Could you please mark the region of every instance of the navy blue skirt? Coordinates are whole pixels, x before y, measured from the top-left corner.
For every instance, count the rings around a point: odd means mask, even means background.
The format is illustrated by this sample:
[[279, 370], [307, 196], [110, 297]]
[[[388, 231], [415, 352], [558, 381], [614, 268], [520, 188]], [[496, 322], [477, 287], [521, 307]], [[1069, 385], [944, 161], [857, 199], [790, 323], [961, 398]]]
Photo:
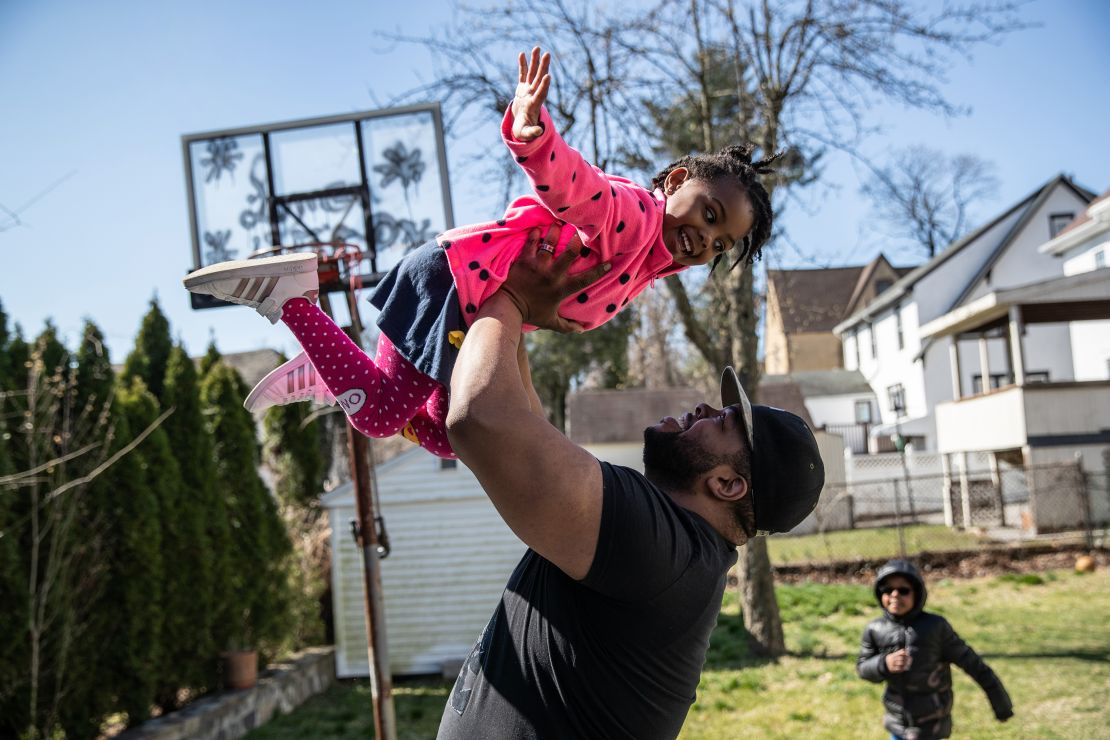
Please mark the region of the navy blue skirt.
[[465, 332], [466, 326], [459, 304], [457, 291], [445, 252], [435, 241], [431, 240], [411, 252], [389, 271], [369, 297], [369, 302], [380, 311], [377, 324], [401, 354], [421, 372], [448, 388], [459, 349], [450, 343], [447, 335], [456, 330]]

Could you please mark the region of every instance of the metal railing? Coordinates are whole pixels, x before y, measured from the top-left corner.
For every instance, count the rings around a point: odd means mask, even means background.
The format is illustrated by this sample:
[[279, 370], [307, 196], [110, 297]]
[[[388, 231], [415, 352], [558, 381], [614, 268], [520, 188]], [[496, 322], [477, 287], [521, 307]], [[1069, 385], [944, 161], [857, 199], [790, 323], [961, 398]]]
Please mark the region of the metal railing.
[[843, 438], [845, 448], [851, 451], [853, 455], [866, 455], [868, 451], [868, 440], [871, 427], [871, 423], [855, 423], [851, 424], [826, 424], [823, 429], [827, 432], [839, 435]]
[[869, 560], [931, 552], [989, 549], [1046, 541], [1071, 541], [1090, 547], [1103, 537], [1110, 522], [1110, 473], [1085, 473], [1077, 463], [1023, 467], [999, 465], [982, 471], [972, 468], [966, 473], [908, 475], [825, 486], [815, 512], [790, 535], [772, 537], [768, 543], [774, 565], [795, 565]]

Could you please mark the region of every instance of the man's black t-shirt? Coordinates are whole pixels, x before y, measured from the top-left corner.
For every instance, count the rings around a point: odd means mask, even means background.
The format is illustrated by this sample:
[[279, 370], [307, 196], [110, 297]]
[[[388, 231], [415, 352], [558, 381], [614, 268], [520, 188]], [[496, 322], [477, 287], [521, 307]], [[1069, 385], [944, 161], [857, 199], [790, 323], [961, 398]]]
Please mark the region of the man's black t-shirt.
[[601, 462], [604, 496], [598, 543], [591, 569], [583, 581], [574, 581], [530, 549], [514, 570], [495, 612], [462, 669], [447, 702], [439, 730], [438, 740], [533, 738], [675, 738], [693, 701], [725, 586], [727, 569], [736, 561], [736, 550], [703, 519], [681, 507], [635, 470]]

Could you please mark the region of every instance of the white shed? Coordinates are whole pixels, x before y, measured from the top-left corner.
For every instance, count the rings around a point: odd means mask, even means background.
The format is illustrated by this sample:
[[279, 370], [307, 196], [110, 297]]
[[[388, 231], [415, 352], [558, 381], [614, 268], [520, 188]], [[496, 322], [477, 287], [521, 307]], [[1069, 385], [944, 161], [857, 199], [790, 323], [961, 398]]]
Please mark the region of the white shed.
[[[444, 665], [464, 660], [489, 619], [511, 573], [526, 548], [501, 519], [469, 469], [460, 463], [453, 466], [417, 447], [381, 465], [377, 469], [378, 494], [392, 552], [380, 563], [390, 664], [393, 675], [440, 673]], [[353, 486], [348, 482], [322, 497], [331, 528], [333, 606], [335, 623], [337, 675], [342, 678], [369, 675], [364, 615], [364, 585], [361, 551], [353, 540], [350, 522], [357, 517]]]

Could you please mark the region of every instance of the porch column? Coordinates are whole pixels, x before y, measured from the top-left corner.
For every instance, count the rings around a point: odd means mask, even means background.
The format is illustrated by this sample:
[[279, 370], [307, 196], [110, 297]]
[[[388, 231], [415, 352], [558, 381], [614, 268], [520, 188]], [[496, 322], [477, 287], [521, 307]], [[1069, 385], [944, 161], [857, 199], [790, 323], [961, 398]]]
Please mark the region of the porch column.
[[981, 393], [987, 393], [991, 390], [990, 377], [989, 357], [987, 339], [985, 333], [981, 333], [978, 340], [979, 358], [981, 370]]
[[958, 335], [954, 334], [949, 337], [949, 344], [950, 364], [953, 393], [953, 397], [956, 401], [962, 398], [962, 389], [961, 372], [958, 345]]
[[970, 488], [968, 476], [968, 470], [969, 464], [967, 451], [959, 452], [960, 471], [959, 472], [961, 496], [961, 510], [963, 522], [962, 525], [965, 529], [970, 528], [972, 523], [970, 501]]
[[954, 523], [952, 504], [953, 481], [951, 471], [951, 462], [949, 453], [941, 453], [942, 482], [942, 497], [944, 521], [946, 526], [952, 527]]
[[1020, 386], [1024, 384], [1024, 358], [1022, 334], [1024, 329], [1020, 306], [1012, 305], [1009, 310], [1009, 332], [1011, 356], [1011, 361], [1015, 384]]

